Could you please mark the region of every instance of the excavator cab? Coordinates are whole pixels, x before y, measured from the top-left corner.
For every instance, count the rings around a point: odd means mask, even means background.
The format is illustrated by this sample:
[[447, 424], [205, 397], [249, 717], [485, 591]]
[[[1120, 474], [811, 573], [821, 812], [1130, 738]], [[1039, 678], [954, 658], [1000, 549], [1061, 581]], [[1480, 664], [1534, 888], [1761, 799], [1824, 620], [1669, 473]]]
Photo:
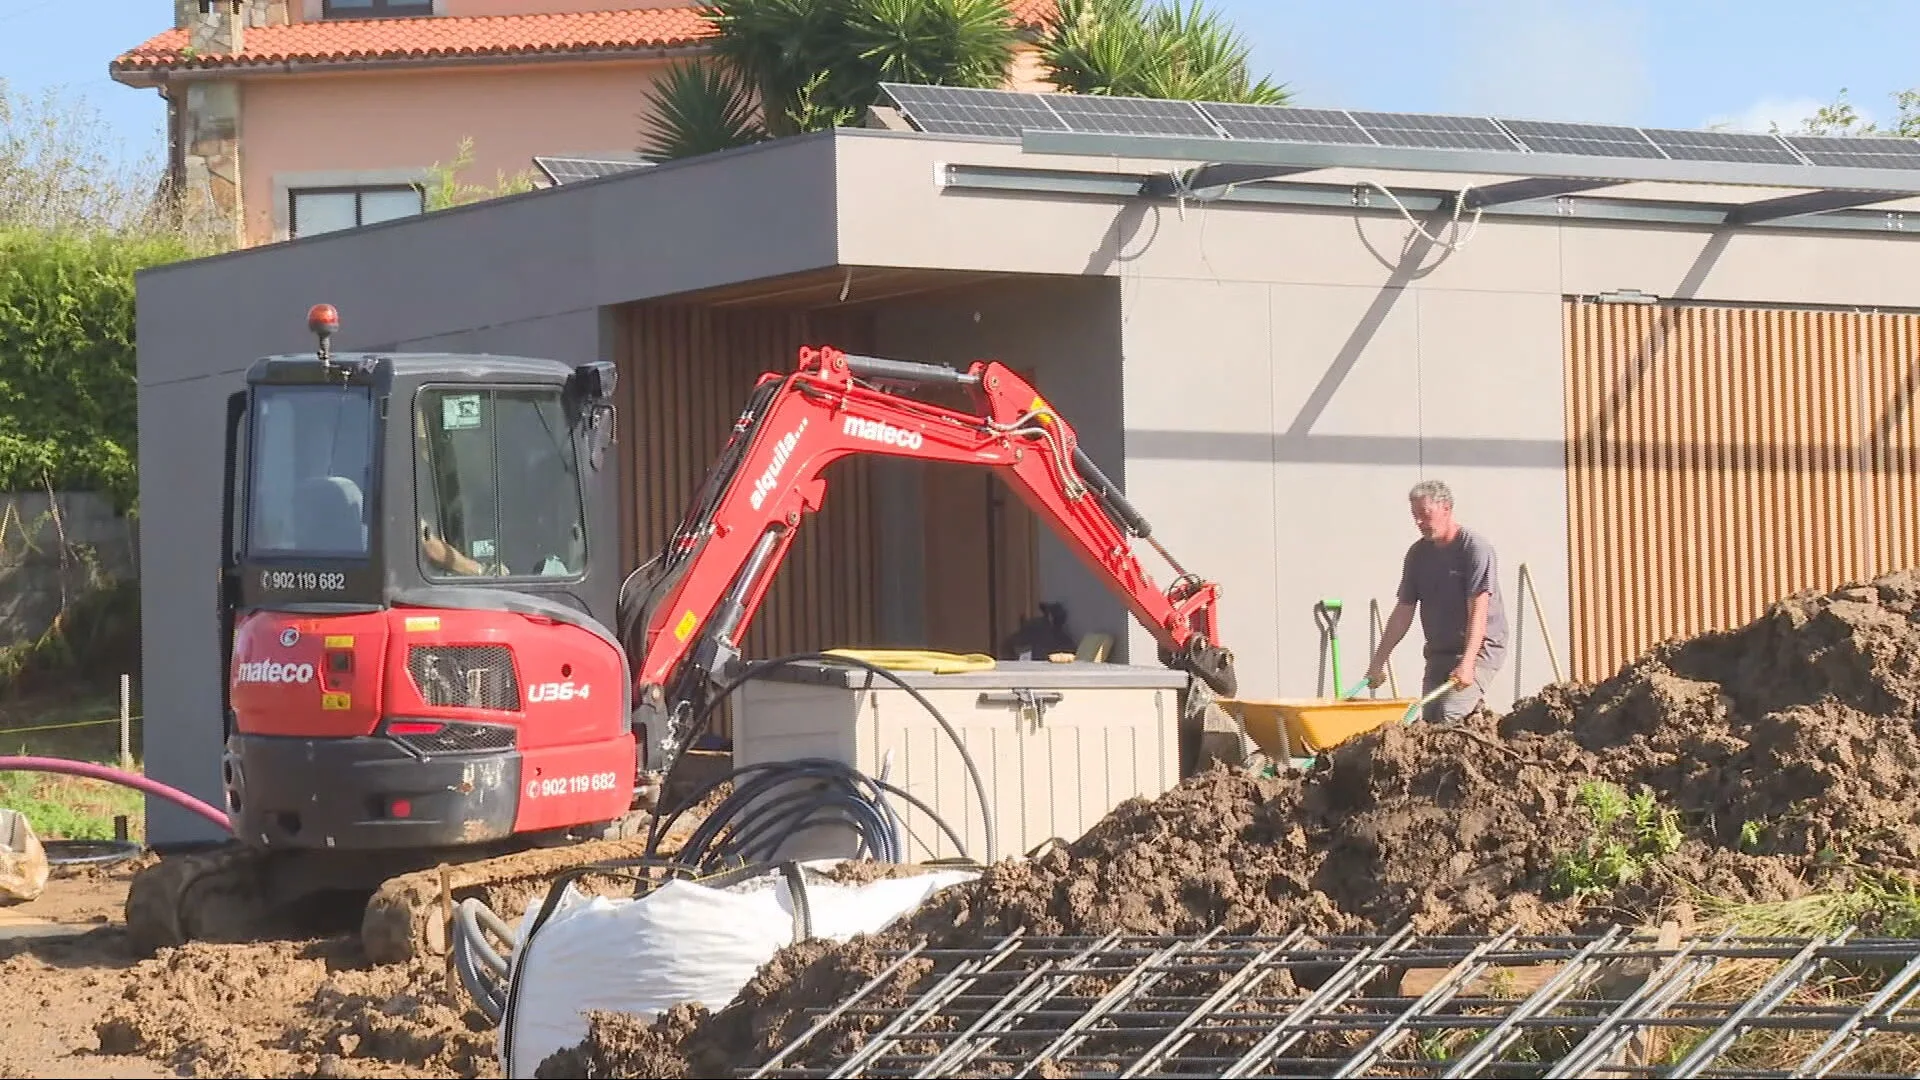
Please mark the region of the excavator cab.
[[[228, 404], [222, 622], [226, 656], [224, 782], [241, 835], [272, 848], [430, 848], [612, 819], [629, 808], [634, 774], [627, 660], [612, 634], [619, 581], [613, 429], [614, 366], [483, 355], [331, 353], [338, 314], [323, 304], [309, 315], [320, 345], [315, 353], [257, 360]], [[541, 801], [539, 785], [551, 768], [582, 789]]]
[[605, 510], [617, 497], [611, 464], [613, 365], [601, 362], [572, 368], [554, 361], [494, 356], [430, 354], [335, 356], [324, 346], [336, 318], [324, 304], [312, 319], [323, 345], [314, 355], [273, 356], [254, 363], [245, 388], [228, 401], [226, 553], [236, 593], [230, 606], [339, 611], [417, 604], [445, 588], [540, 597], [611, 625], [617, 579], [616, 524]]

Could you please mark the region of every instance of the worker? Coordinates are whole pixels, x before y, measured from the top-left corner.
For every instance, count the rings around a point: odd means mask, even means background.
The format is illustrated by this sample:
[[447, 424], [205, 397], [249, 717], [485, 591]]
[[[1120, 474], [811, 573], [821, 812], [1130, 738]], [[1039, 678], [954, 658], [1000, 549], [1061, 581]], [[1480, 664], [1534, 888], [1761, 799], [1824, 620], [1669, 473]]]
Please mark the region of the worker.
[[1430, 722], [1456, 722], [1474, 711], [1483, 702], [1487, 690], [1505, 658], [1508, 630], [1494, 547], [1485, 536], [1461, 525], [1454, 516], [1454, 497], [1446, 484], [1432, 479], [1413, 486], [1408, 495], [1413, 520], [1421, 536], [1405, 553], [1395, 607], [1370, 662], [1365, 685], [1384, 685], [1387, 661], [1419, 612], [1425, 641], [1422, 698], [1450, 683], [1453, 689], [1427, 704], [1423, 718]]

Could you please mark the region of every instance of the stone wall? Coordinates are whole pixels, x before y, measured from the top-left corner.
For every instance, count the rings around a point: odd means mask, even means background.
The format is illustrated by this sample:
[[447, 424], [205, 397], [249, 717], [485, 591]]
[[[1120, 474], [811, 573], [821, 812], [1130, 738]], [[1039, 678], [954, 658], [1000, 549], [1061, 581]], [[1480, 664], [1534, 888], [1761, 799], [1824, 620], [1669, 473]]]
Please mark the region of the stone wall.
[[43, 492], [0, 493], [0, 650], [40, 636], [62, 610], [101, 586], [138, 579], [137, 525], [133, 519], [117, 514], [106, 497], [91, 493], [61, 493], [51, 499]]
[[[236, 244], [244, 244], [240, 156], [238, 142], [241, 95], [237, 81], [184, 83], [179, 104], [181, 111], [179, 180], [181, 185], [182, 212], [191, 228], [230, 234]], [[290, 20], [290, 0], [175, 0], [175, 27], [189, 30], [189, 48], [202, 55], [244, 51], [247, 28], [287, 24]]]

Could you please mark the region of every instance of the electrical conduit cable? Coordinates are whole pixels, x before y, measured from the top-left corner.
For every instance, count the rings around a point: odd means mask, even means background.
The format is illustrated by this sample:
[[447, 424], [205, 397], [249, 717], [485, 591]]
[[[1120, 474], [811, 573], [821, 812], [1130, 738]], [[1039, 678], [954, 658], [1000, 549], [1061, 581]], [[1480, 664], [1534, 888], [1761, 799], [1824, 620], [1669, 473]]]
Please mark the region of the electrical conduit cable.
[[13, 771], [46, 772], [97, 779], [132, 788], [173, 803], [214, 823], [229, 834], [233, 832], [231, 821], [226, 813], [191, 795], [138, 774], [95, 763], [34, 756], [0, 756], [0, 772]]
[[[972, 863], [964, 841], [953, 827], [923, 801], [889, 783], [865, 776], [844, 763], [828, 759], [798, 759], [744, 766], [718, 778], [693, 794], [685, 806], [662, 819], [663, 830], [670, 829], [673, 821], [721, 786], [733, 782], [736, 789], [705, 817], [672, 860], [696, 872], [709, 872], [738, 859], [749, 865], [770, 858], [790, 836], [810, 828], [833, 824], [835, 820], [814, 821], [815, 812], [824, 808], [842, 810], [849, 816], [838, 821], [853, 827], [880, 862], [905, 862], [894, 815], [884, 801], [884, 794], [896, 795], [928, 816], [961, 853], [959, 862]], [[816, 779], [837, 790], [791, 792], [763, 798], [773, 788], [797, 780]], [[784, 823], [784, 831], [763, 843], [758, 843], [765, 831]], [[799, 814], [789, 809], [807, 803]]]

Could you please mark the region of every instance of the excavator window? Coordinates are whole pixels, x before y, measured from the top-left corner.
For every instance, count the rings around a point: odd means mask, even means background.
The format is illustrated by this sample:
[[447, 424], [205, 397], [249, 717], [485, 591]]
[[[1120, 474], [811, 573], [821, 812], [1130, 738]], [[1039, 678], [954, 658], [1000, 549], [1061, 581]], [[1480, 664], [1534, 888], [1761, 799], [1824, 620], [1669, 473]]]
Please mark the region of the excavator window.
[[514, 388], [428, 387], [417, 396], [415, 415], [415, 476], [422, 569], [431, 578], [491, 577], [578, 579], [586, 570], [585, 530], [577, 456], [559, 388]]
[[365, 386], [270, 385], [255, 391], [247, 546], [255, 555], [286, 556], [365, 557], [369, 551], [368, 494], [372, 480], [373, 432], [371, 394]]

